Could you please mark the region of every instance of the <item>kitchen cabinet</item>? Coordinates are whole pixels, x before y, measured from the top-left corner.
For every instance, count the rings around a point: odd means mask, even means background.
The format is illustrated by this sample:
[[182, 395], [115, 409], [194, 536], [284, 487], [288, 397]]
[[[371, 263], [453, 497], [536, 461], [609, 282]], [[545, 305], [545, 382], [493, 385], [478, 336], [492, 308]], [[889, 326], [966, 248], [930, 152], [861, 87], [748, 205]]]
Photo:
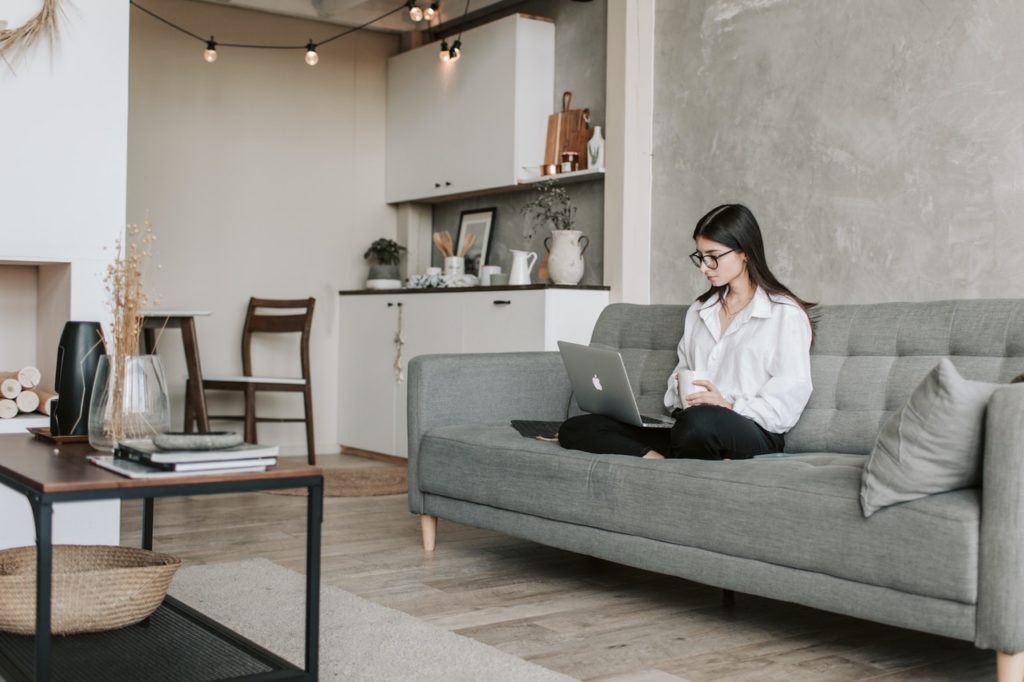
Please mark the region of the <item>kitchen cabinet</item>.
[[439, 41], [391, 57], [388, 61], [386, 132], [386, 200], [391, 203], [410, 201], [435, 201], [442, 197], [512, 186], [525, 177], [524, 166], [538, 167], [543, 161], [547, 122], [553, 108], [555, 27], [549, 20], [517, 14], [468, 30], [462, 34], [462, 59], [444, 62], [439, 59]]
[[[341, 292], [339, 318], [343, 330], [339, 350], [339, 443], [344, 447], [402, 457], [407, 457], [407, 384], [405, 380], [409, 359], [421, 354], [505, 352], [556, 350], [558, 339], [588, 344], [596, 320], [608, 302], [608, 290], [602, 287], [588, 288], [535, 285], [528, 287], [482, 287], [452, 290], [377, 292]], [[395, 371], [397, 349], [394, 340], [399, 332], [404, 342], [399, 362], [400, 374]]]

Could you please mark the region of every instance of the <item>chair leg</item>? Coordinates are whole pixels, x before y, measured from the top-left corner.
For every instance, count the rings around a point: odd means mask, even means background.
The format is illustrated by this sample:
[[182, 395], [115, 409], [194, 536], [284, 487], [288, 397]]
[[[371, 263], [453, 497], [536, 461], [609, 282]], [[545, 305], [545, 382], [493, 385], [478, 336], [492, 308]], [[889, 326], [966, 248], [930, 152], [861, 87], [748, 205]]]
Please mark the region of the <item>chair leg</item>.
[[192, 402], [190, 397], [192, 393], [190, 382], [190, 379], [186, 379], [184, 409], [184, 418], [183, 431], [186, 433], [191, 433], [193, 420]]
[[247, 443], [257, 444], [256, 432], [255, 409], [255, 391], [251, 388], [246, 388], [244, 392], [244, 436]]
[[420, 515], [422, 542], [424, 550], [432, 552], [435, 548], [438, 517], [427, 515]]
[[308, 462], [311, 466], [316, 464], [315, 443], [312, 396], [309, 386], [303, 391], [304, 401], [304, 409]]

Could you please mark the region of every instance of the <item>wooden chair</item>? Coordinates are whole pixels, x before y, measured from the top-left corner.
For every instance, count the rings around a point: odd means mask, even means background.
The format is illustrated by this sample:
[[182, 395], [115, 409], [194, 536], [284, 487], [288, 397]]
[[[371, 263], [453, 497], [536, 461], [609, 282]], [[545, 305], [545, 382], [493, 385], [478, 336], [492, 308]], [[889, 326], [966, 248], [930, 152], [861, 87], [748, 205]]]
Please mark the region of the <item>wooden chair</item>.
[[[240, 420], [244, 422], [244, 437], [246, 442], [257, 443], [256, 424], [263, 422], [305, 422], [308, 463], [315, 464], [314, 430], [309, 345], [315, 298], [288, 300], [250, 298], [241, 342], [243, 375], [227, 377], [203, 377], [202, 390], [241, 391], [244, 399], [244, 415], [209, 415], [210, 420]], [[300, 333], [301, 378], [255, 376], [252, 369], [252, 335], [263, 333]], [[256, 392], [302, 392], [304, 401], [304, 418], [257, 417], [255, 413]], [[189, 431], [197, 413], [191, 402], [186, 402], [185, 429]], [[303, 311], [292, 314], [276, 314], [260, 313], [261, 309]]]

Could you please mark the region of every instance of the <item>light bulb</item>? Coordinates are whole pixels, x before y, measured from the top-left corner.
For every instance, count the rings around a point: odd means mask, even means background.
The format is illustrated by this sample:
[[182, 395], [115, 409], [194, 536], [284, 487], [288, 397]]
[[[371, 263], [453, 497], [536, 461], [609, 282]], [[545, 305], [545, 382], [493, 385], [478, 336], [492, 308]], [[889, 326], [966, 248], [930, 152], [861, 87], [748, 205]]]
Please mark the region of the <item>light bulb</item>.
[[450, 59], [449, 47], [446, 40], [442, 40], [441, 47], [440, 45], [439, 59], [443, 62], [448, 62]]
[[428, 21], [432, 20], [435, 15], [439, 5], [439, 3], [434, 1], [431, 5], [423, 10], [423, 18]]
[[450, 51], [450, 61], [455, 61], [459, 59], [461, 55], [461, 41], [457, 39], [453, 44]]
[[307, 51], [305, 54], [305, 63], [310, 66], [314, 66], [319, 62], [319, 57], [316, 51], [316, 45], [311, 41], [306, 45]]
[[411, 20], [415, 22], [419, 22], [423, 20], [424, 16], [424, 12], [418, 5], [413, 5], [409, 10], [409, 16]]
[[207, 42], [207, 46], [203, 53], [203, 59], [208, 63], [212, 63], [216, 61], [217, 58], [216, 43], [211, 35], [211, 39]]

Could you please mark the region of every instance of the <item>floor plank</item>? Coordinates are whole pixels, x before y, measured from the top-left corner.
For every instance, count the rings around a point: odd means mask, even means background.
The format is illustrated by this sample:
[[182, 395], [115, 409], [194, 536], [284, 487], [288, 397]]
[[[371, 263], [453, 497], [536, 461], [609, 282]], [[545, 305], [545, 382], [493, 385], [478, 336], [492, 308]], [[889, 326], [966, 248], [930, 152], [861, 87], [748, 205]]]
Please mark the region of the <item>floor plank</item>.
[[[326, 498], [324, 508], [322, 581], [579, 679], [617, 682], [813, 681], [966, 682], [994, 679], [994, 656], [967, 643], [886, 626], [738, 593], [734, 607], [723, 607], [718, 589], [531, 543], [493, 532], [440, 521], [437, 550], [431, 554], [421, 549], [418, 519], [409, 513], [404, 495], [363, 498]], [[154, 548], [180, 557], [188, 563], [208, 563], [264, 557], [301, 572], [305, 555], [305, 500], [301, 497], [253, 493], [156, 500]], [[138, 544], [141, 533], [141, 502], [123, 502], [122, 535], [124, 544]], [[390, 466], [350, 456], [322, 457], [326, 466]]]

